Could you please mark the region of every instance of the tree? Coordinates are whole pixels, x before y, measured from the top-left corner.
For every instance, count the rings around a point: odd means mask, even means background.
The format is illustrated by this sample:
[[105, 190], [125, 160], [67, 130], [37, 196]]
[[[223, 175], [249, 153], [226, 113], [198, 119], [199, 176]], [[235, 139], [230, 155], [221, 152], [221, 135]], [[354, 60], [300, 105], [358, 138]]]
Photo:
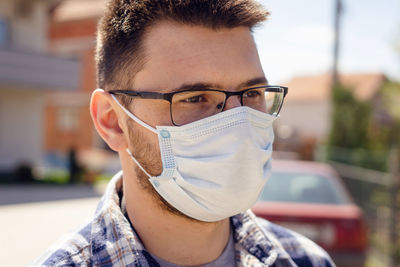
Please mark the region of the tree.
[[358, 148], [366, 148], [369, 142], [368, 135], [368, 128], [372, 109], [370, 103], [357, 100], [353, 95], [352, 90], [337, 83], [333, 90], [333, 122], [329, 140], [330, 146], [347, 148], [351, 149]]

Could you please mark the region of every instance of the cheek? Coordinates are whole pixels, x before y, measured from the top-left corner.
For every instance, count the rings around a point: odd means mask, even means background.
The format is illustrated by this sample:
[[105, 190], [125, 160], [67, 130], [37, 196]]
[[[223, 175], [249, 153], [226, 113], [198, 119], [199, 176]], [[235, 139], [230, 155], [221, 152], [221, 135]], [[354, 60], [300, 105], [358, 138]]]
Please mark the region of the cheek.
[[139, 125], [134, 122], [130, 122], [129, 133], [129, 148], [133, 155], [148, 172], [152, 175], [160, 175], [162, 170], [162, 164], [160, 152], [157, 135]]
[[[128, 118], [127, 125], [129, 136], [128, 146], [133, 155], [139, 162], [151, 175], [156, 176], [161, 174], [162, 170], [162, 163], [157, 133], [156, 134], [143, 126]], [[134, 115], [150, 126], [154, 128], [158, 125], [172, 125], [172, 122], [170, 118], [170, 107], [168, 101], [145, 99], [147, 100], [135, 100], [131, 108]]]
[[129, 142], [129, 149], [134, 153], [138, 153], [143, 155], [140, 156], [151, 156], [145, 153], [150, 153], [154, 151], [159, 153], [158, 136], [149, 130], [138, 124], [132, 121], [128, 122]]
[[144, 135], [143, 136], [146, 141], [146, 142], [151, 148], [150, 154], [153, 158], [155, 156], [154, 154], [155, 152], [157, 156], [158, 155], [160, 154], [160, 150], [159, 146], [158, 137], [157, 135], [149, 131], [145, 131]]
[[[172, 124], [170, 113], [170, 102], [163, 100], [155, 100], [147, 99], [145, 100], [138, 100], [133, 107], [133, 111], [135, 115], [141, 120], [147, 124], [154, 128], [157, 126], [171, 126]], [[157, 137], [154, 133], [153, 135]]]

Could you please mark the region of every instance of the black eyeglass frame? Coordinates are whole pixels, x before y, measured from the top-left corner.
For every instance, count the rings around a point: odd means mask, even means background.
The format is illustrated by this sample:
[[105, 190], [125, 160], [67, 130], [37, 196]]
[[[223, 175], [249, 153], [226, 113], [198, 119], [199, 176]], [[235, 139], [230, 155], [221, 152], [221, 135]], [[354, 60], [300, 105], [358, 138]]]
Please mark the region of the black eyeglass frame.
[[175, 123], [173, 119], [172, 112], [172, 100], [174, 95], [178, 93], [196, 91], [212, 91], [221, 92], [225, 94], [225, 99], [221, 111], [224, 109], [226, 102], [228, 98], [235, 95], [240, 96], [240, 103], [243, 107], [243, 94], [251, 90], [262, 88], [266, 88], [266, 92], [276, 92], [280, 93], [283, 89], [283, 98], [278, 110], [277, 115], [279, 114], [283, 104], [285, 98], [288, 92], [288, 87], [272, 85], [268, 85], [264, 86], [260, 86], [248, 88], [240, 91], [228, 91], [213, 89], [203, 89], [195, 90], [191, 89], [172, 92], [168, 93], [152, 92], [144, 92], [128, 90], [109, 90], [108, 93], [115, 95], [124, 95], [132, 97], [139, 97], [145, 99], [156, 99], [167, 100], [170, 104], [170, 115], [172, 123], [176, 126], [182, 126]]

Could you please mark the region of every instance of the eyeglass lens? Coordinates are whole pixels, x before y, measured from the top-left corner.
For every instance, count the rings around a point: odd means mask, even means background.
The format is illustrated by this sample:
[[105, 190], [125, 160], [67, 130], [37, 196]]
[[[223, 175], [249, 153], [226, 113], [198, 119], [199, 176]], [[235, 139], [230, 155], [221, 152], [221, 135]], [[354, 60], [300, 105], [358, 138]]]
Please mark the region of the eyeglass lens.
[[[204, 91], [201, 90], [197, 91], [187, 91], [174, 94], [171, 103], [171, 113], [173, 121], [176, 125], [182, 125], [196, 121], [216, 114], [222, 111], [226, 100], [226, 96], [224, 92], [216, 91]], [[242, 101], [243, 105], [273, 115], [277, 115], [283, 100], [283, 91], [277, 92], [271, 92], [262, 87], [249, 90], [244, 93], [242, 97]]]

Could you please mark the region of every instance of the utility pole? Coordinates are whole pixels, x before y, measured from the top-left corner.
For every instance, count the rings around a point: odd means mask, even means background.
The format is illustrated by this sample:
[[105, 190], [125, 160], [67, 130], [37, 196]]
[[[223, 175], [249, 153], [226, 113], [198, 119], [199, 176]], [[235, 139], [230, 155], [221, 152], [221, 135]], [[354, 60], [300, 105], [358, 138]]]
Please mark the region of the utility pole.
[[400, 189], [400, 165], [399, 167], [400, 155], [399, 157], [400, 152], [399, 148], [391, 150], [389, 160], [390, 170], [392, 177], [392, 184], [390, 190], [390, 225], [389, 229], [390, 237], [390, 267], [398, 267], [400, 264], [399, 252], [400, 252], [399, 242], [398, 225], [398, 211], [399, 205], [398, 205]]
[[332, 88], [337, 85], [338, 81], [338, 59], [339, 55], [340, 37], [340, 22], [343, 9], [342, 0], [335, 0], [335, 4], [334, 25], [334, 40], [333, 59], [332, 80]]

